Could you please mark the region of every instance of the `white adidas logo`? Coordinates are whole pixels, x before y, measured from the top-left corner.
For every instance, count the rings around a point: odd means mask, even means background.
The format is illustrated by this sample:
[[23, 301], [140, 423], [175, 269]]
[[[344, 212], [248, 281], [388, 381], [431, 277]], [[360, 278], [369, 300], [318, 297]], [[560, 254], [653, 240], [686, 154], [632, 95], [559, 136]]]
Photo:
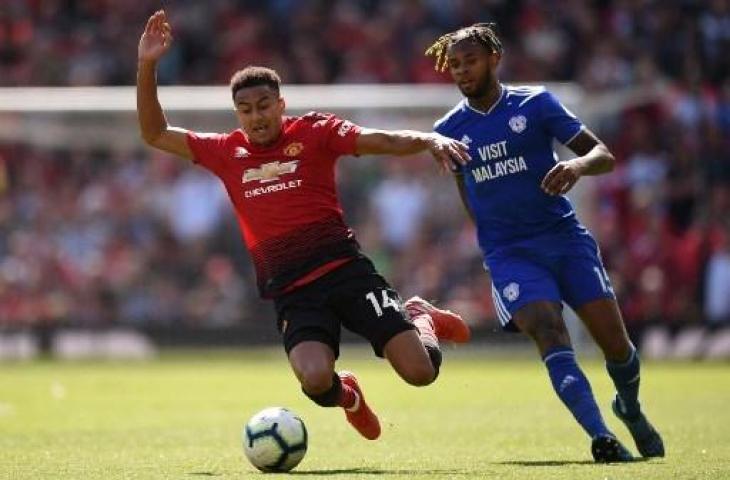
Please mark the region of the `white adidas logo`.
[[559, 388], [559, 391], [562, 392], [569, 386], [577, 381], [577, 378], [571, 375], [567, 375], [562, 381]]
[[236, 147], [234, 155], [236, 159], [241, 159], [245, 158], [249, 156], [249, 153], [247, 149], [239, 146], [240, 147]]

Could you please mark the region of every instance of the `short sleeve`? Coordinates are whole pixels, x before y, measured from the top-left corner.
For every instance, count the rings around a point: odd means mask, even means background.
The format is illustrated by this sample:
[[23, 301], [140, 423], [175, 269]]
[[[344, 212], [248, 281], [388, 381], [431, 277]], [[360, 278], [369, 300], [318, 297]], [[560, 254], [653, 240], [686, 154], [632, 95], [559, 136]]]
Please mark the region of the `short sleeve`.
[[340, 155], [352, 155], [356, 154], [356, 141], [361, 131], [361, 127], [347, 120], [341, 119], [333, 115], [329, 116], [324, 124], [323, 143], [325, 148]]
[[579, 133], [583, 126], [580, 120], [571, 112], [550, 92], [546, 91], [541, 97], [541, 119], [543, 127], [548, 134], [563, 144], [567, 144]]
[[193, 154], [193, 162], [199, 164], [216, 174], [222, 170], [223, 161], [226, 157], [226, 142], [229, 136], [228, 134], [194, 132], [190, 131], [186, 134], [189, 147]]

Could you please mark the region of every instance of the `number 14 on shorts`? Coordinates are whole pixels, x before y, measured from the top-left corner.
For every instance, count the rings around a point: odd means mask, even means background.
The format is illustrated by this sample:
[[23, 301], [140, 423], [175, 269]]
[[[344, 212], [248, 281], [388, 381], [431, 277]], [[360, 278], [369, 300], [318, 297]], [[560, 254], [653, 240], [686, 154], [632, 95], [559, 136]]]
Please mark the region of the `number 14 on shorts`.
[[[400, 302], [396, 292], [391, 292], [396, 298], [390, 298], [388, 290], [381, 290], [368, 292], [365, 297], [372, 305], [377, 316], [380, 317], [383, 315], [383, 309], [388, 308], [392, 308], [396, 311], [401, 311]], [[382, 297], [379, 301], [378, 296]]]

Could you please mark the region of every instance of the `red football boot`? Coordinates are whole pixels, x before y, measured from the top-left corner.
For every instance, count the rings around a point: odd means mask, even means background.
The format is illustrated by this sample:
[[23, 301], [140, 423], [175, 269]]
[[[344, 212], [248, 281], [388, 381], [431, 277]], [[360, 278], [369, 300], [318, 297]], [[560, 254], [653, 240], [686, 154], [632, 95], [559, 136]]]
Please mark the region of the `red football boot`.
[[364, 396], [360, 388], [357, 380], [354, 374], [348, 371], [340, 371], [339, 376], [342, 383], [350, 387], [356, 391], [357, 395], [354, 406], [350, 408], [345, 408], [346, 417], [349, 423], [365, 438], [371, 440], [375, 440], [380, 436], [381, 430], [380, 424], [378, 418], [365, 402]]
[[430, 315], [432, 319], [436, 336], [440, 340], [444, 340], [456, 343], [465, 343], [469, 341], [471, 334], [468, 324], [457, 314], [448, 310], [439, 309], [427, 301], [418, 296], [414, 296], [405, 302], [405, 307], [411, 318], [424, 314]]

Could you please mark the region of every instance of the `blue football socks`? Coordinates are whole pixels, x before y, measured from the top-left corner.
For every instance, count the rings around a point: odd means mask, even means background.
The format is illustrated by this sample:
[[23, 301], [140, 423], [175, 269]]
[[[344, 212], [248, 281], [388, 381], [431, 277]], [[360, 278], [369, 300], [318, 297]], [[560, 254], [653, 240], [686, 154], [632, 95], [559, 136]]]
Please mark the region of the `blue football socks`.
[[627, 360], [622, 363], [607, 362], [606, 367], [609, 374], [613, 381], [618, 393], [619, 407], [623, 416], [629, 419], [634, 419], [638, 417], [640, 413], [640, 405], [638, 400], [638, 396], [640, 379], [640, 361], [636, 350], [632, 345], [632, 351]]
[[557, 394], [579, 423], [591, 438], [601, 435], [611, 435], [604, 422], [595, 400], [589, 383], [576, 361], [574, 352], [571, 347], [562, 346], [552, 348], [544, 355], [543, 360], [547, 368], [553, 386]]

